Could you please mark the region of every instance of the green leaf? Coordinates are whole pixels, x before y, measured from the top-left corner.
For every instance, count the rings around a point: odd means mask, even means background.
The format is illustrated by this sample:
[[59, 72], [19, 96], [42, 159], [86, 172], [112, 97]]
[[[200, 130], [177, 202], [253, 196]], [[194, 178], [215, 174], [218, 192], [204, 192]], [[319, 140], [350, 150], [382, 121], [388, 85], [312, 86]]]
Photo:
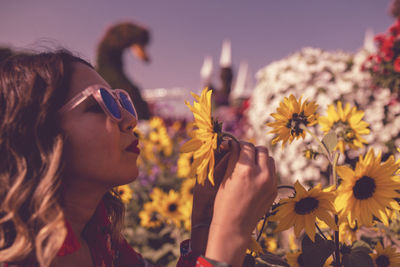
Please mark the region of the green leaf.
[[361, 240], [356, 240], [358, 241], [353, 242], [352, 247], [352, 251], [362, 251], [367, 254], [372, 253], [372, 250], [368, 243], [365, 242]]
[[311, 267], [322, 267], [326, 261], [329, 256], [333, 253], [335, 246], [333, 240], [326, 240], [322, 238], [319, 234], [316, 234], [314, 243], [307, 235], [303, 238], [302, 243], [302, 250], [303, 256], [304, 266]]
[[351, 248], [351, 252], [349, 253], [343, 254], [342, 261], [344, 267], [374, 267], [374, 264], [372, 259], [369, 255], [370, 252], [371, 254], [371, 249], [368, 244], [360, 240], [357, 240], [359, 241], [354, 242]]
[[279, 256], [267, 251], [264, 251], [263, 253], [258, 256], [264, 261], [270, 264], [277, 265], [277, 266], [281, 266], [290, 267], [290, 265], [283, 259]]
[[[328, 151], [330, 155], [333, 152], [335, 147], [336, 147], [338, 140], [337, 141], [337, 136], [335, 132], [331, 130], [325, 135], [321, 141], [322, 143]], [[317, 152], [326, 154], [326, 152], [322, 150], [322, 149], [319, 145], [318, 150], [319, 151]]]
[[250, 254], [246, 254], [245, 258], [244, 259], [243, 266], [250, 267], [255, 267], [255, 261], [254, 257]]

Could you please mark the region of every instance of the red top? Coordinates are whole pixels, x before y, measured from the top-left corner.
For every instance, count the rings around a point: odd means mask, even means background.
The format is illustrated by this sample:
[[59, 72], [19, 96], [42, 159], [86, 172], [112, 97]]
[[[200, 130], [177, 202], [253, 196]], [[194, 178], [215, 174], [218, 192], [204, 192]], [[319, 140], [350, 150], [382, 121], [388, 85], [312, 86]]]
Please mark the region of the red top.
[[[121, 241], [117, 246], [111, 246], [111, 223], [108, 218], [106, 208], [103, 202], [101, 202], [95, 212], [94, 217], [95, 215], [94, 225], [86, 230], [85, 235], [85, 240], [87, 240], [90, 250], [93, 262], [95, 267], [121, 267], [125, 266], [136, 267], [143, 267], [148, 266], [142, 256], [133, 249], [124, 238]], [[213, 265], [203, 258], [191, 252], [189, 240], [186, 240], [181, 243], [181, 256], [178, 261], [177, 267], [213, 267]], [[67, 235], [64, 242], [57, 255], [61, 257], [75, 252], [80, 249], [81, 246], [72, 229], [69, 223], [66, 220]], [[35, 267], [39, 265], [35, 262], [24, 263], [24, 266]], [[9, 266], [6, 262], [5, 267]]]
[[[117, 246], [111, 246], [111, 223], [108, 218], [106, 208], [103, 202], [101, 202], [95, 212], [95, 220], [92, 220], [96, 223], [93, 227], [89, 227], [85, 233], [85, 239], [88, 243], [90, 249], [93, 262], [95, 267], [112, 266], [145, 266], [145, 261], [142, 256], [133, 249], [124, 238], [121, 241]], [[57, 256], [62, 256], [70, 254], [74, 252], [80, 248], [80, 244], [68, 222], [66, 222], [67, 232], [67, 236]], [[182, 254], [177, 265], [179, 267], [192, 267], [196, 266], [196, 256], [191, 253], [189, 247], [189, 241], [184, 241], [181, 245]]]

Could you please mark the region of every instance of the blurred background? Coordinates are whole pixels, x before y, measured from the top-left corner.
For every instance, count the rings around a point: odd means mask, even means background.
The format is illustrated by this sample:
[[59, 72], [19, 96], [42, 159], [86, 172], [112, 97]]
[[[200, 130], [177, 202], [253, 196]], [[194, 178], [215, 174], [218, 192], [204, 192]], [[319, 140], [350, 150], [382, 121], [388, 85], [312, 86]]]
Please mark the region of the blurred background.
[[[177, 88], [198, 92], [205, 82], [200, 73], [206, 56], [213, 69], [210, 78], [216, 87], [220, 86], [219, 70], [222, 45], [224, 40], [231, 40], [231, 59], [233, 74], [235, 79], [241, 62], [248, 66], [250, 84], [254, 84], [254, 73], [269, 63], [307, 46], [318, 47], [325, 50], [334, 50], [339, 49], [353, 53], [362, 46], [366, 30], [370, 29], [376, 33], [382, 32], [392, 20], [389, 11], [390, 0], [354, 0], [322, 1], [318, 0], [298, 1], [249, 1], [245, 3], [239, 0], [199, 1], [172, 0], [168, 1], [148, 1], [126, 0], [116, 1], [98, 0], [80, 1], [76, 0], [66, 1], [43, 0], [39, 1], [6, 1], [2, 0], [0, 12], [0, 46], [8, 46], [19, 48], [39, 49], [45, 47], [63, 46], [77, 53], [95, 64], [97, 48], [107, 29], [116, 23], [129, 21], [146, 27], [150, 33], [150, 41], [146, 48], [150, 61], [146, 64], [134, 58], [128, 50], [124, 51], [125, 73], [142, 91], [160, 88]], [[155, 97], [153, 93], [147, 97]]]
[[[365, 143], [342, 152], [339, 163], [354, 166], [358, 157], [371, 148], [381, 151], [383, 160], [396, 153], [400, 143], [400, 0], [339, 0], [333, 1], [213, 0], [192, 1], [182, 0], [154, 1], [123, 0], [119, 1], [95, 0], [82, 1], [29, 0], [9, 1], [1, 0], [0, 13], [0, 58], [19, 51], [44, 50], [64, 47], [91, 62], [111, 86], [128, 90], [138, 110], [140, 121], [136, 130], [140, 140], [139, 176], [136, 182], [117, 188], [127, 208], [125, 235], [131, 245], [147, 259], [160, 266], [175, 266], [180, 253], [178, 243], [190, 237], [190, 218], [195, 178], [189, 176], [193, 159], [191, 153], [179, 153], [179, 147], [188, 140], [193, 128], [193, 117], [184, 100], [194, 101], [189, 92], [199, 93], [205, 85], [213, 89], [213, 116], [223, 122], [223, 129], [239, 138], [267, 146], [275, 159], [280, 183], [292, 184], [297, 180], [310, 187], [318, 183], [327, 184], [330, 178], [329, 163], [316, 149], [317, 145], [309, 135], [301, 142], [294, 142], [282, 149], [280, 144], [271, 146], [272, 135], [266, 123], [272, 121], [271, 113], [275, 112], [280, 102], [291, 94], [316, 101], [319, 106], [318, 112], [323, 116], [328, 105], [343, 102], [362, 110], [371, 133], [365, 136]], [[270, 251], [283, 258], [287, 252], [297, 252], [301, 241], [295, 240], [292, 233], [277, 234], [273, 232], [277, 224], [268, 222], [262, 233], [260, 226], [259, 242], [263, 252]], [[368, 233], [369, 238], [380, 238], [400, 249], [400, 216], [397, 212], [396, 221], [385, 234]], [[355, 133], [354, 129], [341, 127], [335, 130], [338, 137], [345, 129]], [[324, 134], [316, 128], [312, 131], [321, 138]], [[356, 231], [359, 237], [367, 232]]]

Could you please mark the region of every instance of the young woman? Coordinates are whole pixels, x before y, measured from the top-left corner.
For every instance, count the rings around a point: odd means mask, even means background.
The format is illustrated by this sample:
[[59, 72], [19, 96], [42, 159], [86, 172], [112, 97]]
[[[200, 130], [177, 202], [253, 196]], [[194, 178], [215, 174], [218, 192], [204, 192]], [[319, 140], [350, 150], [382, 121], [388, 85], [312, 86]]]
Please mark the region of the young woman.
[[[112, 192], [112, 187], [133, 182], [139, 173], [136, 161], [139, 154], [138, 141], [132, 131], [137, 123], [137, 115], [128, 94], [122, 90], [112, 90], [104, 79], [85, 61], [64, 50], [37, 54], [16, 54], [0, 61], [0, 262], [7, 266], [145, 266], [145, 260], [129, 246], [121, 234], [124, 209], [122, 202]], [[191, 240], [184, 243], [181, 248], [182, 254], [177, 266], [241, 266], [251, 233], [257, 222], [270, 207], [277, 194], [274, 162], [265, 147], [257, 147], [245, 142], [223, 143], [223, 149], [227, 152], [216, 166], [215, 178], [221, 185], [217, 187], [195, 185]]]

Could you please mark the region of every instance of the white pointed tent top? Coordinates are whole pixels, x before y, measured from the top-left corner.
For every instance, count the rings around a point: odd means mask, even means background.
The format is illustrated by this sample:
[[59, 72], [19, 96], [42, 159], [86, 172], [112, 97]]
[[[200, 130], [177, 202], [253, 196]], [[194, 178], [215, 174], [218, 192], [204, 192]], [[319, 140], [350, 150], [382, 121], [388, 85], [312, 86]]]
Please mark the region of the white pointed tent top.
[[364, 42], [364, 49], [371, 53], [375, 53], [376, 52], [376, 48], [374, 40], [374, 32], [372, 28], [368, 28], [365, 33]]
[[231, 57], [231, 43], [229, 39], [225, 39], [223, 42], [221, 55], [220, 60], [220, 66], [223, 67], [230, 67], [232, 62]]
[[204, 80], [209, 80], [211, 78], [212, 74], [213, 65], [212, 58], [211, 56], [206, 56], [204, 59], [204, 61], [202, 67], [200, 71], [201, 78]]
[[246, 83], [248, 72], [248, 66], [247, 62], [244, 61], [240, 62], [240, 63], [236, 81], [234, 86], [230, 95], [232, 99], [240, 98], [245, 90]]
[[237, 99], [243, 98], [247, 98], [251, 96], [253, 89], [252, 79], [252, 75], [247, 62], [245, 61], [241, 61], [240, 63], [236, 81], [234, 86], [230, 95], [230, 99], [231, 101], [235, 101]]

